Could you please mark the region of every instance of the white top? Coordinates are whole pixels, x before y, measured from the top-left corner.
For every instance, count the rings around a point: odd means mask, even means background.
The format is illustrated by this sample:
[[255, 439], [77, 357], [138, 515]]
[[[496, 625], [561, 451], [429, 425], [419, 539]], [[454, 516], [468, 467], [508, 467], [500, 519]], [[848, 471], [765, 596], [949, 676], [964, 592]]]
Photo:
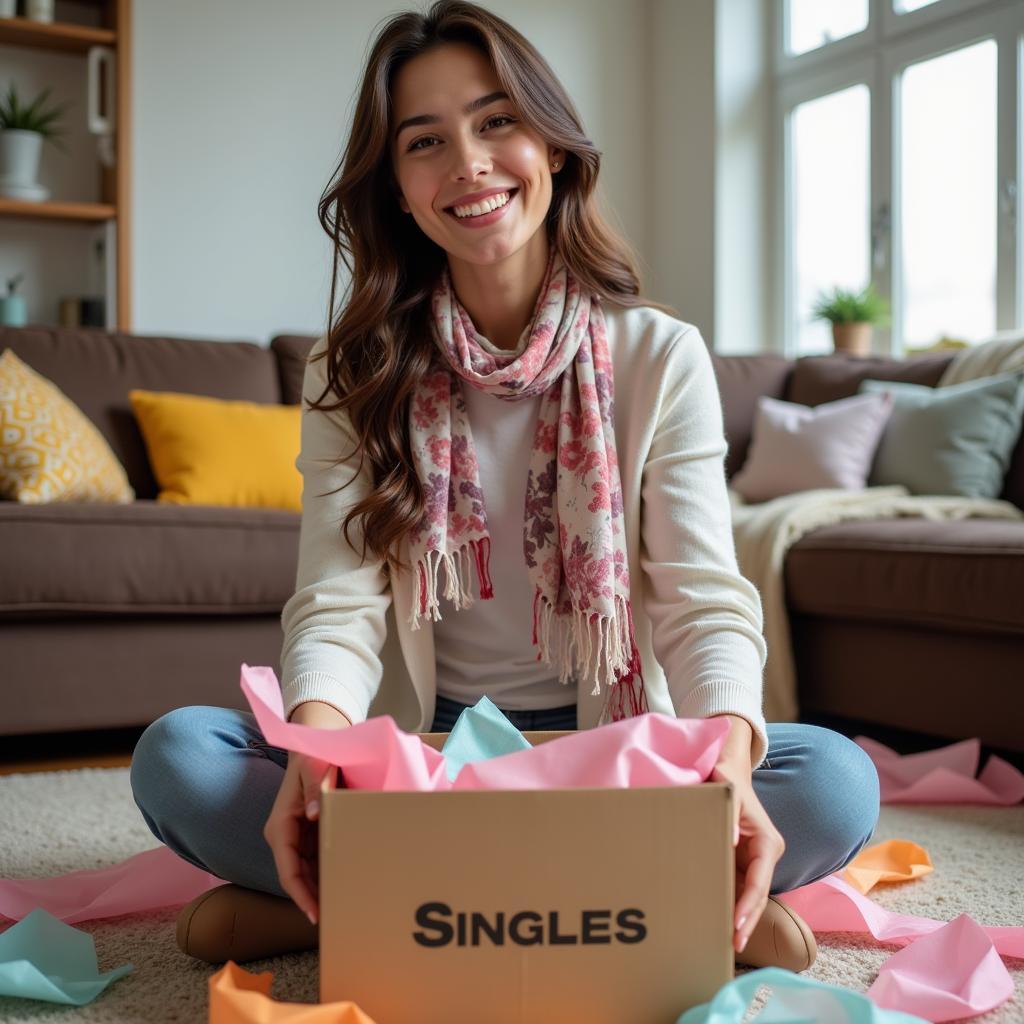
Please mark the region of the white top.
[[[436, 649], [437, 693], [471, 706], [485, 693], [500, 709], [523, 710], [559, 707], [576, 703], [575, 681], [562, 685], [557, 670], [537, 658], [537, 650], [532, 644], [533, 593], [524, 556], [525, 497], [530, 457], [542, 396], [505, 401], [460, 380], [478, 464], [491, 542], [489, 568], [494, 597], [481, 601], [475, 563], [471, 558], [468, 588], [474, 603], [458, 611], [449, 599], [439, 596], [441, 619], [433, 624]], [[527, 331], [514, 353], [521, 354], [529, 339]], [[494, 353], [501, 352], [485, 338], [480, 346]]]
[[[368, 460], [357, 477], [358, 456], [334, 465], [339, 456], [352, 450], [355, 440], [347, 413], [303, 410], [298, 468], [305, 478], [296, 590], [283, 608], [282, 696], [286, 718], [302, 701], [324, 700], [356, 722], [387, 712], [406, 731], [429, 731], [438, 689], [471, 703], [484, 692], [504, 707], [549, 707], [576, 701], [579, 729], [595, 727], [606, 699], [588, 679], [571, 688], [572, 698], [564, 700], [532, 646], [532, 603], [522, 558], [523, 494], [529, 438], [539, 408], [529, 399], [510, 404], [464, 385], [492, 534], [491, 565], [496, 597], [459, 611], [442, 600], [440, 622], [422, 619], [417, 630], [409, 625], [416, 582], [409, 571], [392, 572], [369, 551], [361, 564], [362, 531], [356, 520], [349, 527], [354, 548], [345, 543], [340, 527], [347, 510], [374, 486]], [[761, 680], [767, 655], [759, 593], [738, 571], [724, 470], [726, 448], [721, 403], [710, 355], [697, 327], [649, 307], [627, 307], [604, 302], [615, 392], [614, 419], [635, 632], [650, 710], [694, 719], [727, 712], [746, 718], [754, 730], [753, 766], [760, 764], [767, 749]], [[305, 399], [318, 399], [326, 386], [325, 360], [307, 364], [303, 390]], [[314, 346], [310, 357], [325, 349], [323, 337]], [[398, 552], [409, 563], [408, 547], [403, 543]]]

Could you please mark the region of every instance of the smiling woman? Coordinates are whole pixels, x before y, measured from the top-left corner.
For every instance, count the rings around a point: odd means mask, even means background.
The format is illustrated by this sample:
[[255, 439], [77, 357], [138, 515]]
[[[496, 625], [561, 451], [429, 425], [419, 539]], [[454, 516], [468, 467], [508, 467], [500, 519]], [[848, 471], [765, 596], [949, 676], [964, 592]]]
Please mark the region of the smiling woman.
[[[401, 538], [421, 521], [429, 500], [414, 472], [408, 437], [410, 397], [427, 375], [436, 353], [430, 296], [444, 274], [478, 332], [499, 350], [513, 351], [534, 311], [551, 247], [557, 252], [584, 291], [630, 307], [661, 306], [641, 296], [636, 257], [630, 245], [605, 223], [594, 196], [602, 155], [585, 133], [573, 102], [544, 58], [515, 28], [480, 6], [455, 0], [440, 0], [426, 11], [398, 14], [384, 25], [371, 48], [345, 153], [319, 204], [320, 221], [335, 245], [329, 324], [324, 349], [326, 389], [311, 405], [325, 412], [347, 410], [358, 447], [373, 469], [373, 492], [348, 510], [344, 529], [360, 518], [365, 546], [394, 569], [407, 568], [397, 551]], [[350, 267], [350, 294], [336, 322], [334, 317], [339, 260]]]
[[[710, 777], [733, 787], [736, 894], [733, 944], [746, 963], [804, 969], [814, 958], [813, 936], [771, 894], [796, 888], [844, 866], [867, 841], [878, 815], [878, 784], [871, 761], [854, 743], [825, 729], [763, 720], [761, 675], [767, 658], [759, 594], [737, 568], [724, 470], [727, 447], [713, 362], [698, 329], [642, 296], [633, 251], [603, 222], [594, 199], [601, 159], [563, 87], [537, 50], [509, 24], [473, 2], [438, 0], [424, 13], [408, 11], [386, 21], [371, 47], [344, 156], [319, 204], [321, 221], [351, 276], [350, 291], [337, 319], [333, 282], [327, 328], [305, 366], [301, 428], [302, 520], [295, 591], [282, 610], [281, 686], [284, 716], [300, 724], [340, 729], [390, 711], [407, 732], [444, 729], [483, 696], [531, 729], [587, 729], [650, 712], [689, 718], [727, 717], [730, 727]], [[133, 787], [155, 833], [196, 864], [215, 863], [218, 876], [291, 899], [316, 921], [316, 804], [327, 763], [283, 750], [254, 763], [255, 718], [238, 711], [184, 708], [148, 728], [133, 759]], [[538, 922], [527, 904], [453, 922], [520, 939], [592, 940], [610, 918]], [[221, 903], [233, 935], [253, 936], [255, 905], [232, 891]], [[217, 908], [187, 907], [180, 934], [198, 934]], [[243, 793], [229, 821], [221, 812], [225, 791]], [[315, 934], [299, 928], [296, 942], [315, 944]], [[267, 925], [266, 949], [281, 937]], [[231, 937], [216, 948], [231, 957]]]

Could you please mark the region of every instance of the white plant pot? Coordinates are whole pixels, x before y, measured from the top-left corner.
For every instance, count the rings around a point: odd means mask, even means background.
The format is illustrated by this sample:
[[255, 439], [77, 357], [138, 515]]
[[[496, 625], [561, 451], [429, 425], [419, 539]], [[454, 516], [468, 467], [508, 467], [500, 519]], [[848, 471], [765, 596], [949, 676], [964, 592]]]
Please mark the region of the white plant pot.
[[50, 193], [36, 182], [44, 137], [39, 132], [13, 129], [0, 130], [0, 195], [18, 199], [45, 200]]

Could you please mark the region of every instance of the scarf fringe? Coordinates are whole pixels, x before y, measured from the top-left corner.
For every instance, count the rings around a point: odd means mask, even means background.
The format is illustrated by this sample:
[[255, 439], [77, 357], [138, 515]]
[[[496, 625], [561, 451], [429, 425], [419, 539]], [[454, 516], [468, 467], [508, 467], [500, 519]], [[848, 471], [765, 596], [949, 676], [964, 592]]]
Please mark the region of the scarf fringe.
[[433, 621], [440, 621], [439, 599], [437, 594], [438, 574], [443, 563], [446, 573], [445, 587], [443, 596], [451, 601], [457, 610], [471, 606], [474, 600], [470, 591], [471, 566], [469, 562], [471, 551], [475, 559], [481, 599], [490, 599], [494, 597], [493, 584], [489, 573], [490, 537], [484, 537], [479, 540], [471, 540], [452, 553], [435, 550], [426, 551], [417, 564], [418, 594], [414, 597], [412, 613], [408, 621], [413, 629], [420, 629], [420, 616], [427, 616]]
[[[622, 595], [616, 595], [614, 602], [617, 613], [614, 618], [576, 609], [564, 615], [557, 614], [551, 603], [539, 590], [535, 591], [533, 614], [533, 643], [539, 646], [538, 660], [544, 660], [559, 670], [559, 681], [567, 686], [571, 672], [594, 681], [591, 696], [600, 695], [602, 678], [606, 681], [606, 697], [599, 724], [635, 716], [648, 710], [643, 682], [641, 661], [636, 642], [630, 602]], [[552, 659], [552, 647], [557, 653]], [[606, 670], [601, 674], [602, 663]], [[593, 671], [588, 670], [593, 661]]]

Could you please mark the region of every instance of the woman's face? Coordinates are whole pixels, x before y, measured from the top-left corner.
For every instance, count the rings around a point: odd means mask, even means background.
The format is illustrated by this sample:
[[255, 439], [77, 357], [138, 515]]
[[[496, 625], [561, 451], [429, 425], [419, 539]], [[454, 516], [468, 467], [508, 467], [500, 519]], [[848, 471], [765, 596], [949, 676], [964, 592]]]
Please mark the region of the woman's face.
[[[527, 126], [501, 88], [487, 58], [472, 45], [450, 42], [409, 60], [394, 77], [391, 152], [403, 211], [410, 213], [423, 232], [453, 257], [480, 265], [501, 261], [525, 246], [544, 225], [552, 194], [552, 165], [564, 163], [563, 151], [549, 146], [534, 130]], [[508, 197], [503, 208], [469, 211], [476, 193], [487, 193], [484, 209]]]

